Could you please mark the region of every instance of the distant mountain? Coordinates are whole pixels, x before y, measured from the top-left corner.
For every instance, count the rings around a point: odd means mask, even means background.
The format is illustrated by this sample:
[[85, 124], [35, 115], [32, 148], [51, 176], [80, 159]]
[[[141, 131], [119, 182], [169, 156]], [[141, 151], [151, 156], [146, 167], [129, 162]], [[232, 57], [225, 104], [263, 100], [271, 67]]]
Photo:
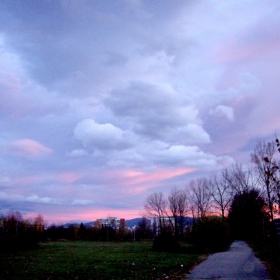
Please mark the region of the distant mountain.
[[[142, 219], [143, 218], [133, 218], [135, 219], [127, 220], [126, 221], [126, 226], [130, 228], [134, 227], [132, 226], [137, 226]], [[184, 223], [185, 225], [189, 225], [193, 223], [193, 218], [189, 217], [185, 217], [184, 219]], [[147, 219], [148, 222], [151, 222], [149, 221], [151, 220]]]
[[[132, 228], [135, 226], [137, 226], [142, 219], [143, 218], [133, 218], [135, 219], [126, 220], [125, 222], [127, 227]], [[63, 225], [63, 227], [67, 228], [72, 226], [74, 225], [78, 225], [78, 226], [82, 223], [80, 222], [69, 222]], [[189, 217], [185, 217], [184, 220], [185, 225], [188, 225], [193, 223], [193, 218]], [[82, 222], [84, 226], [88, 227], [92, 227], [94, 224], [94, 222], [92, 221], [90, 222]], [[149, 222], [150, 222], [149, 218], [148, 221]]]
[[71, 221], [62, 225], [64, 226], [62, 227], [67, 228], [74, 226], [72, 225], [79, 226], [81, 225], [82, 222], [85, 227], [92, 227], [94, 224], [93, 220], [92, 222], [75, 221]]
[[94, 223], [93, 221], [91, 222], [86, 222], [82, 224], [86, 227], [93, 227]]
[[[132, 226], [137, 226], [142, 219], [143, 218], [133, 218], [135, 219], [126, 220], [126, 226], [130, 228], [134, 227]], [[148, 221], [150, 221], [149, 219]]]
[[[63, 225], [63, 227], [68, 228], [74, 225], [78, 225], [79, 226], [82, 222], [84, 226], [88, 227], [92, 227], [94, 225], [94, 221], [90, 222], [86, 222], [78, 221], [80, 222], [74, 221], [69, 221], [69, 222]], [[138, 225], [138, 223], [143, 219], [141, 218], [133, 218], [135, 219], [126, 220], [125, 222], [127, 227], [132, 228], [134, 226]], [[149, 219], [148, 221], [150, 221]]]

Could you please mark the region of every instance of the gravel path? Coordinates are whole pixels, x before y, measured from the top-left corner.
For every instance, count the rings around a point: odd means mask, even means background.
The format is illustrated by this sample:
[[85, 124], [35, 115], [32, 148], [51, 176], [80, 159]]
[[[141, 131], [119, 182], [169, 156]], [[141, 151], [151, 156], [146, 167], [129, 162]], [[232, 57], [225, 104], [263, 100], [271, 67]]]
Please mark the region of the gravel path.
[[211, 255], [203, 262], [194, 268], [192, 272], [188, 275], [186, 279], [232, 279], [230, 280], [236, 279], [240, 280], [244, 279], [248, 279], [261, 280], [271, 279], [268, 274], [264, 266], [258, 258], [256, 258], [251, 248], [243, 241], [236, 241], [232, 243], [229, 251], [218, 253]]

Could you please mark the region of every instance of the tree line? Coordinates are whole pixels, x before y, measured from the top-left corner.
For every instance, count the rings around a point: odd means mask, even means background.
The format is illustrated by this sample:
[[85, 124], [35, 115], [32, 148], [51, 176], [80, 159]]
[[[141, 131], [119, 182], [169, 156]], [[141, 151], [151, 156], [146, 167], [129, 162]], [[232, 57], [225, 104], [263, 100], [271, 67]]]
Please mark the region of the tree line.
[[36, 218], [32, 221], [28, 219], [23, 219], [21, 213], [17, 211], [15, 212], [11, 211], [6, 215], [0, 215], [0, 245], [1, 251], [12, 250], [19, 250], [32, 248], [36, 248], [41, 240], [43, 240], [45, 229], [43, 216], [39, 214]]
[[[279, 215], [280, 197], [280, 166], [279, 161], [280, 143], [277, 138], [276, 141], [267, 142], [263, 141], [258, 141], [250, 156], [251, 160], [250, 164], [246, 166], [237, 163], [229, 168], [225, 168], [219, 172], [214, 173], [207, 177], [203, 177], [192, 180], [185, 185], [184, 189], [173, 188], [168, 196], [164, 196], [163, 192], [157, 192], [152, 194], [148, 197], [144, 206], [147, 217], [149, 217], [157, 220], [158, 231], [162, 235], [171, 234], [175, 240], [183, 239], [187, 230], [194, 240], [201, 234], [200, 243], [209, 238], [211, 229], [214, 230], [212, 238], [216, 238], [222, 230], [228, 236], [227, 241], [231, 238], [254, 239], [264, 239], [271, 231], [271, 225], [276, 215]], [[194, 225], [186, 229], [184, 216], [193, 216]], [[214, 231], [220, 227], [220, 232]], [[209, 243], [213, 242], [213, 240], [209, 240]]]
[[57, 241], [72, 240], [72, 241], [77, 240], [100, 241], [106, 242], [109, 241], [130, 241], [142, 239], [149, 239], [153, 236], [149, 225], [149, 221], [145, 218], [142, 218], [139, 222], [137, 226], [132, 229], [130, 229], [126, 226], [124, 221], [119, 225], [112, 224], [102, 225], [98, 219], [94, 223], [93, 225], [87, 225], [83, 223], [77, 224], [72, 224], [66, 227], [62, 225], [60, 226], [53, 225], [49, 227], [45, 230], [45, 236], [47, 240]]
[[127, 228], [123, 219], [122, 218], [119, 224], [113, 222], [103, 225], [98, 218], [93, 225], [87, 225], [83, 223], [66, 225], [51, 225], [46, 227], [43, 216], [39, 214], [35, 219], [31, 220], [23, 218], [20, 212], [16, 211], [11, 211], [5, 215], [0, 215], [0, 251], [10, 251], [30, 249], [39, 247], [39, 242], [57, 241], [62, 242], [67, 240], [72, 241], [80, 240], [95, 241], [133, 241], [143, 239], [152, 239], [152, 232], [148, 221], [144, 216], [139, 222], [137, 226], [132, 229]]

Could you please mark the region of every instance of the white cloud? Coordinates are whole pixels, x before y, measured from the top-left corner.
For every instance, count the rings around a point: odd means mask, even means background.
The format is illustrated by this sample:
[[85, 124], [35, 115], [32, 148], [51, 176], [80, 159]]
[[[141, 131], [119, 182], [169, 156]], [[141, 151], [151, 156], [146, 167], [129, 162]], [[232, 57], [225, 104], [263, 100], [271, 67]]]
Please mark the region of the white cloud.
[[109, 123], [101, 124], [96, 123], [93, 119], [87, 119], [78, 123], [75, 127], [74, 134], [76, 138], [82, 141], [85, 147], [90, 146], [94, 148], [101, 149], [127, 149], [130, 145], [130, 133], [122, 130], [119, 128]]
[[0, 183], [2, 183], [6, 185], [7, 184], [11, 183], [11, 181], [10, 177], [6, 176], [1, 175], [3, 176], [1, 176], [0, 174]]
[[88, 155], [88, 152], [86, 150], [82, 149], [76, 149], [74, 150], [70, 151], [72, 152], [67, 153], [68, 156], [75, 157], [80, 157]]
[[[171, 133], [171, 137], [172, 137], [170, 142], [175, 142], [183, 144], [202, 143], [208, 143], [211, 141], [210, 136], [203, 128], [202, 125], [194, 124], [195, 123], [190, 123], [185, 126], [174, 129]], [[168, 135], [167, 138], [168, 140]]]
[[250, 96], [255, 95], [261, 84], [258, 78], [257, 78], [252, 74], [248, 72], [243, 72], [239, 74], [237, 78], [237, 82], [235, 86], [228, 89], [223, 92], [218, 92], [221, 98], [225, 100], [231, 101], [234, 100], [240, 101], [245, 98]]
[[40, 197], [37, 195], [33, 194], [29, 196], [26, 197], [22, 195], [12, 194], [8, 194], [4, 192], [0, 191], [0, 200], [7, 202], [24, 202], [38, 204], [43, 204], [58, 205], [62, 204], [62, 201], [59, 199], [47, 197]]
[[223, 116], [227, 118], [230, 121], [234, 121], [234, 109], [232, 107], [221, 105], [220, 105], [215, 108], [215, 109], [210, 111], [210, 114], [219, 116]]
[[230, 157], [216, 156], [203, 152], [199, 147], [195, 146], [190, 146], [176, 145], [160, 151], [156, 151], [155, 155], [156, 157], [155, 161], [168, 165], [173, 166], [179, 166], [181, 165], [189, 167], [198, 167], [202, 168], [209, 167], [215, 168], [220, 165], [220, 162], [226, 159], [232, 161]]
[[23, 201], [34, 203], [43, 204], [61, 204], [61, 201], [59, 199], [55, 199], [47, 197], [40, 197], [37, 195], [33, 194], [29, 196], [24, 199]]
[[126, 168], [132, 168], [136, 167], [142, 170], [146, 170], [147, 167], [156, 166], [165, 167], [178, 167], [182, 166], [192, 168], [216, 168], [227, 165], [229, 162], [233, 163], [234, 161], [231, 157], [223, 156], [217, 156], [203, 152], [198, 146], [176, 145], [171, 146], [167, 143], [156, 141], [144, 141], [144, 142], [130, 149], [123, 151], [115, 151], [107, 157], [107, 163], [109, 166]]
[[90, 205], [94, 204], [94, 201], [90, 200], [77, 199], [75, 200], [70, 204], [77, 206], [83, 206]]

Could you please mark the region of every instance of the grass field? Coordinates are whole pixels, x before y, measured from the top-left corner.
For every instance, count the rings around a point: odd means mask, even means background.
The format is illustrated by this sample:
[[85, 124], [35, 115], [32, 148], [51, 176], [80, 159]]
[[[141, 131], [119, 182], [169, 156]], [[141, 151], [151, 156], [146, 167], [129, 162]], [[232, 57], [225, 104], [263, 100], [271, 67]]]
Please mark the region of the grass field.
[[78, 241], [76, 242], [51, 242], [41, 244], [40, 248], [36, 250], [31, 250], [23, 252], [19, 252], [0, 254], [0, 280], [27, 279], [91, 279], [184, 279], [184, 276], [192, 265], [202, 257], [196, 254], [157, 252], [152, 251], [152, 242], [127, 242], [111, 243]]

